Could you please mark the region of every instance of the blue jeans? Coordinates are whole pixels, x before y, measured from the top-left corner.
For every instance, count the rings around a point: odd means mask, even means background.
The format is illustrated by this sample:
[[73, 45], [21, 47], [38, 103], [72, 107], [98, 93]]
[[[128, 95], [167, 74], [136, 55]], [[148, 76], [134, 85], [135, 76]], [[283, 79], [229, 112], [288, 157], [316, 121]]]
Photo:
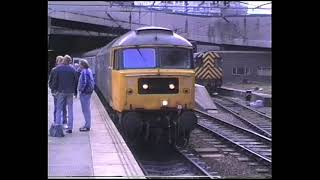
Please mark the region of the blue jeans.
[[82, 111], [84, 116], [85, 122], [85, 126], [83, 127], [87, 128], [90, 128], [91, 126], [91, 115], [90, 104], [91, 94], [82, 94], [81, 92], [80, 97], [80, 99]]
[[[66, 124], [67, 122], [67, 111], [66, 102], [63, 107], [63, 124]], [[54, 115], [54, 123], [56, 123], [56, 114], [55, 116], [57, 109], [57, 96], [55, 95], [53, 95], [54, 101], [54, 112], [53, 117]]]
[[65, 105], [66, 104], [68, 111], [68, 129], [71, 129], [72, 131], [73, 125], [73, 93], [57, 93], [57, 107], [55, 116], [56, 118], [56, 124], [61, 125], [62, 125], [62, 119], [61, 117], [63, 109]]

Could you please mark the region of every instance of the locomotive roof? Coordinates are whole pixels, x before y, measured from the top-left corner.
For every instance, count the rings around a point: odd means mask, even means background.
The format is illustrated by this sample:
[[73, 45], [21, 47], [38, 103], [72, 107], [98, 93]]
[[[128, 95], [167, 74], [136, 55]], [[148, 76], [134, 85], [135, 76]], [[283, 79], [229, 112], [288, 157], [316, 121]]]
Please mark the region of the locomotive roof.
[[82, 57], [87, 57], [94, 56], [99, 53], [99, 52], [101, 49], [102, 48], [98, 48], [87, 52], [83, 54], [82, 53]]
[[175, 33], [171, 30], [166, 28], [160, 27], [148, 26], [150, 27], [142, 27], [135, 30], [129, 32], [119, 37], [112, 45], [112, 47], [125, 46], [147, 45], [171, 45], [184, 46], [188, 46], [192, 47], [192, 44], [187, 40], [181, 36]]
[[149, 26], [147, 27], [142, 27], [135, 30], [134, 31], [130, 31], [123, 35], [117, 38], [116, 38], [105, 46], [104, 47], [92, 50], [83, 54], [82, 57], [87, 57], [94, 56], [100, 53], [104, 53], [107, 49], [115, 47], [124, 46], [148, 45], [166, 45], [187, 46], [192, 47], [192, 44], [187, 40], [181, 36], [175, 33], [171, 30], [166, 28], [160, 27]]

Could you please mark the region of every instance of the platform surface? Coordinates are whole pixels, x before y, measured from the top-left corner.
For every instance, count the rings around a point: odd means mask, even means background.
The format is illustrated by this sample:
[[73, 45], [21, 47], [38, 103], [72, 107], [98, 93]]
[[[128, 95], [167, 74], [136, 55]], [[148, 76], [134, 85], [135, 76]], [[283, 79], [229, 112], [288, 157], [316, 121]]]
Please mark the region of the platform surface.
[[206, 88], [204, 86], [197, 84], [195, 84], [195, 99], [196, 105], [205, 110], [209, 112], [216, 112], [217, 108], [213, 101], [212, 101], [211, 97], [208, 92]]
[[[271, 97], [272, 91], [272, 87], [271, 83], [265, 83], [259, 82], [244, 84], [246, 83], [232, 82], [224, 82], [222, 86], [222, 88], [233, 90], [244, 91], [248, 90], [252, 90], [253, 92], [254, 93], [260, 96]], [[255, 88], [259, 88], [261, 90], [254, 90]]]
[[54, 178], [64, 176], [78, 176], [87, 177], [98, 176], [134, 178], [143, 178], [144, 175], [137, 162], [134, 158], [128, 147], [105, 110], [97, 95], [93, 92], [91, 99], [92, 126], [90, 132], [80, 132], [79, 128], [83, 126], [85, 121], [82, 112], [79, 98], [74, 98], [73, 104], [74, 114], [74, 126], [72, 134], [65, 134], [65, 137], [53, 137], [49, 136], [49, 130], [50, 126], [53, 121], [53, 98], [49, 90], [48, 97], [48, 178]]

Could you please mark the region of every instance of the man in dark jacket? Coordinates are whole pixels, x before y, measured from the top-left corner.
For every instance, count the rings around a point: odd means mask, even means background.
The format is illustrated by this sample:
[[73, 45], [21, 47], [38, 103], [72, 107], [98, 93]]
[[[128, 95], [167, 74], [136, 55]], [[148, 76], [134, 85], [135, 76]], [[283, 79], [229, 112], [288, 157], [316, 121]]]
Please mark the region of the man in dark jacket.
[[[56, 98], [57, 93], [55, 89], [52, 88], [53, 84], [53, 76], [54, 76], [56, 67], [61, 66], [63, 61], [63, 56], [57, 56], [56, 59], [56, 65], [51, 71], [49, 77], [49, 86], [51, 90], [51, 93], [54, 99], [54, 114], [53, 112], [54, 119], [54, 123], [56, 123], [56, 116], [55, 118], [57, 104], [56, 106], [57, 102], [57, 96]], [[67, 124], [67, 113], [66, 104], [64, 104], [63, 111], [63, 124]]]
[[57, 108], [55, 116], [56, 118], [56, 122], [57, 124], [62, 126], [61, 111], [62, 113], [63, 106], [65, 102], [67, 104], [68, 114], [68, 128], [67, 133], [72, 133], [73, 125], [73, 96], [75, 92], [77, 81], [78, 81], [76, 72], [74, 68], [70, 66], [69, 65], [70, 59], [67, 59], [70, 57], [65, 57], [61, 66], [56, 67], [55, 72], [52, 76], [52, 89], [56, 91], [57, 93]]
[[[64, 58], [68, 60], [69, 60], [69, 65], [75, 69], [77, 73], [77, 80], [79, 79], [81, 70], [79, 72], [78, 68], [80, 69], [78, 64], [76, 63], [74, 63], [74, 62], [70, 56], [69, 55], [65, 55]], [[75, 97], [76, 98], [78, 93], [77, 91], [77, 87], [75, 90], [75, 95], [74, 93]], [[78, 85], [78, 84], [76, 84], [76, 88]], [[76, 82], [78, 83], [78, 81]]]

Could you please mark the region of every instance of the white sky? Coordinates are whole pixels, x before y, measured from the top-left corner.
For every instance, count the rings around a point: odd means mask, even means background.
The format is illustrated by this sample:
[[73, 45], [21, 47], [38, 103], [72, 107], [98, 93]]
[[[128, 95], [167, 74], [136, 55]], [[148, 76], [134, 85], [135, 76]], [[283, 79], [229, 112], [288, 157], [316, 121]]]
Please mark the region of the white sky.
[[[260, 7], [263, 8], [269, 8], [267, 9], [248, 9], [248, 14], [271, 14], [271, 8], [272, 6], [271, 1], [240, 1], [249, 4], [247, 5], [249, 8], [253, 8], [263, 4], [269, 3], [271, 3], [263, 6]], [[48, 4], [53, 4], [58, 3], [69, 4], [67, 3], [74, 4], [88, 4], [86, 3], [93, 4], [98, 4], [105, 3], [102, 1], [67, 1], [49, 1]], [[68, 9], [72, 9], [72, 7], [67, 7]], [[64, 6], [60, 6], [58, 7], [62, 7]], [[154, 1], [149, 1], [152, 2]]]
[[243, 1], [241, 2], [245, 2], [249, 4], [248, 6], [249, 8], [253, 8], [263, 4], [269, 3], [271, 3], [263, 6], [260, 7], [263, 8], [269, 8], [267, 9], [248, 9], [248, 14], [271, 14], [271, 11], [272, 5], [271, 1]]

